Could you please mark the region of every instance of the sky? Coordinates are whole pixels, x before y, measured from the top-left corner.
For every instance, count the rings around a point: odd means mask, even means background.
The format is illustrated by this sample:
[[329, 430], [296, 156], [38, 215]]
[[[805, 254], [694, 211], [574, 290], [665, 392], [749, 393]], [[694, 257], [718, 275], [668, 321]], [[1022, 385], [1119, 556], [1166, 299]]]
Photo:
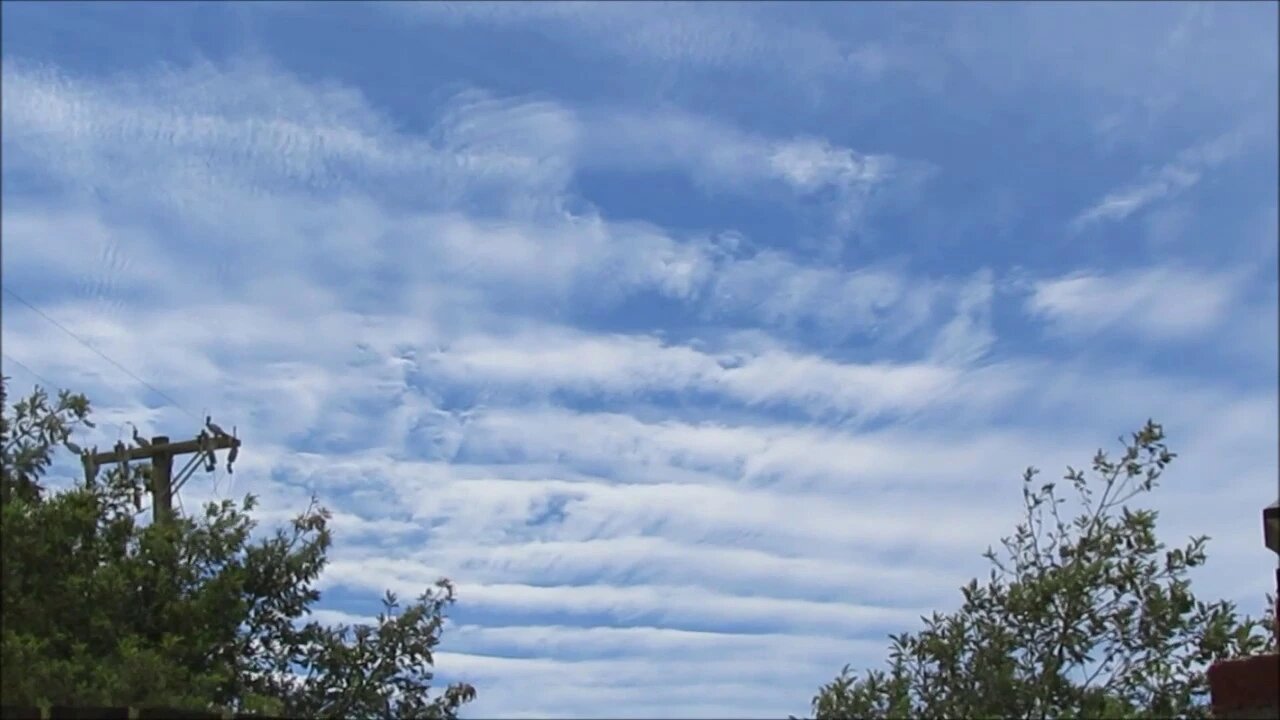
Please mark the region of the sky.
[[1262, 545], [1260, 509], [1277, 498], [1277, 6], [1273, 3], [602, 3], [3, 3], [3, 286], [35, 308], [3, 295], [3, 369], [18, 390], [38, 382], [88, 393], [102, 423], [83, 443], [111, 446], [133, 421], [147, 434], [195, 435], [206, 412], [245, 441], [234, 475], [197, 473], [182, 491], [182, 505], [254, 492], [266, 527], [300, 513], [312, 493], [334, 511], [334, 542], [317, 615], [333, 621], [371, 617], [385, 588], [411, 598], [441, 575], [454, 579], [460, 596], [436, 658], [440, 681], [470, 680], [480, 693], [466, 717], [776, 717], [807, 712], [812, 695], [844, 666], [880, 667], [892, 632], [919, 628], [921, 614], [958, 608], [960, 584], [988, 570], [980, 554], [1018, 523], [1022, 469], [1035, 465], [1051, 480], [1154, 417], [1179, 456], [1150, 497], [1167, 543], [1207, 533], [1210, 562], [1194, 576], [1198, 591], [1260, 613], [1276, 559]]

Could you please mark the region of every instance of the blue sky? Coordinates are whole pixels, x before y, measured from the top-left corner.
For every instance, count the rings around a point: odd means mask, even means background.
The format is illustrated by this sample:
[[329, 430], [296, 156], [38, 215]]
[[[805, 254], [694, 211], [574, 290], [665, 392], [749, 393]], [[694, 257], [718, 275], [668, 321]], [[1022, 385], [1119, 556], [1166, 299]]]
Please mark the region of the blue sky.
[[958, 585], [986, 568], [979, 554], [1017, 522], [1021, 469], [1034, 464], [1051, 477], [1154, 416], [1181, 455], [1152, 499], [1168, 540], [1209, 533], [1211, 564], [1196, 578], [1202, 592], [1260, 610], [1274, 560], [1261, 545], [1259, 509], [1275, 499], [1277, 469], [1277, 6], [1268, 3], [994, 4], [391, 4], [5, 3], [3, 13], [3, 283], [172, 399], [158, 395], [7, 296], [3, 316], [4, 371], [22, 386], [41, 378], [88, 393], [98, 406], [103, 445], [130, 419], [149, 432], [179, 435], [206, 409], [247, 440], [235, 477], [198, 475], [182, 493], [185, 503], [254, 491], [269, 523], [299, 511], [312, 491], [335, 510], [336, 541], [322, 603], [327, 618], [369, 615], [385, 587], [411, 596], [441, 574], [457, 581], [461, 597], [437, 662], [443, 679], [470, 679], [481, 693], [469, 716], [775, 716], [806, 712], [809, 697], [844, 665], [880, 664], [889, 632], [914, 628], [921, 613], [958, 605]]

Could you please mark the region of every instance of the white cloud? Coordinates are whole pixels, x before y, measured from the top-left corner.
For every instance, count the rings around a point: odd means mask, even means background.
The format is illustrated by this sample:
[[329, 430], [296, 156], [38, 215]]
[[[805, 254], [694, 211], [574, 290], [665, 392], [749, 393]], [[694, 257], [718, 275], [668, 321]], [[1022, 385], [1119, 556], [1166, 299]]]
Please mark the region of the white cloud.
[[995, 291], [992, 273], [986, 268], [974, 275], [958, 292], [956, 315], [939, 330], [931, 348], [931, 356], [940, 362], [967, 365], [974, 363], [984, 355], [996, 339], [991, 320], [991, 307]]
[[883, 179], [887, 158], [873, 156], [860, 157], [848, 148], [833, 148], [826, 142], [810, 139], [802, 139], [778, 145], [769, 158], [770, 164], [775, 172], [802, 191], [811, 191], [827, 185], [871, 184]]
[[[605, 613], [623, 623], [644, 622], [646, 617], [669, 627], [736, 625], [744, 627], [776, 627], [780, 632], [810, 634], [828, 632], [847, 637], [868, 632], [882, 635], [919, 618], [922, 609], [867, 606], [846, 602], [826, 602], [722, 593], [695, 586], [666, 586], [654, 584], [615, 586], [598, 582], [587, 585], [480, 584], [458, 581], [455, 586], [472, 611], [511, 612], [579, 619]], [[413, 564], [368, 560], [355, 564], [336, 558], [327, 566], [322, 587], [344, 586], [374, 594], [385, 588], [405, 597], [415, 596], [441, 575], [436, 570]]]
[[[619, 112], [587, 113], [586, 122], [549, 101], [502, 101], [476, 92], [459, 95], [427, 139], [397, 133], [355, 92], [336, 87], [311, 88], [285, 73], [255, 64], [168, 70], [91, 85], [46, 68], [5, 60], [6, 165], [46, 174], [111, 196], [121, 210], [178, 223], [201, 251], [179, 250], [152, 232], [114, 232], [92, 246], [97, 252], [129, 261], [146, 255], [149, 271], [169, 279], [147, 289], [167, 299], [180, 293], [246, 291], [277, 296], [315, 292], [288, 278], [263, 283], [248, 268], [306, 266], [313, 282], [361, 283], [347, 290], [380, 301], [406, 300], [404, 284], [433, 283], [437, 302], [456, 303], [473, 314], [496, 304], [506, 313], [565, 304], [604, 307], [642, 291], [689, 302], [702, 312], [793, 327], [811, 320], [839, 339], [881, 322], [880, 314], [894, 311], [893, 325], [905, 334], [927, 321], [914, 279], [887, 268], [845, 270], [807, 266], [774, 250], [752, 254], [728, 249], [723, 240], [678, 239], [656, 228], [564, 212], [565, 187], [578, 163], [666, 163], [725, 188], [779, 181], [803, 193], [833, 187], [837, 223], [851, 228], [870, 188], [884, 182], [897, 162], [810, 140], [759, 138], [697, 118], [675, 114], [649, 123]], [[70, 228], [34, 225], [37, 211], [27, 205], [6, 225], [23, 247], [7, 255], [83, 281], [101, 273], [68, 256], [38, 255], [36, 235], [77, 232]], [[177, 270], [195, 259], [201, 272]], [[131, 148], [128, 158], [116, 157], [124, 142]]]
[[451, 384], [506, 391], [509, 395], [546, 398], [548, 393], [562, 392], [619, 398], [638, 397], [654, 393], [699, 393], [754, 407], [786, 406], [814, 417], [834, 416], [867, 419], [883, 414], [898, 415], [960, 404], [974, 409], [997, 401], [1018, 389], [1019, 375], [1012, 367], [996, 371], [928, 363], [842, 363], [811, 354], [801, 354], [777, 345], [753, 347], [722, 340], [718, 351], [667, 343], [653, 336], [593, 335], [552, 326], [532, 326], [516, 335], [468, 335], [451, 342], [448, 347], [421, 359], [420, 371]]
[[[817, 670], [818, 660], [810, 657], [790, 664], [772, 662], [773, 652], [755, 656], [724, 656], [701, 663], [654, 655], [652, 661], [608, 660], [564, 663], [548, 658], [515, 658], [443, 652], [436, 654], [442, 666], [461, 668], [458, 677], [474, 681], [477, 686], [495, 688], [488, 696], [483, 696], [467, 711], [482, 716], [543, 718], [550, 717], [591, 717], [603, 714], [613, 717], [724, 717], [726, 708], [741, 708], [734, 717], [776, 717], [802, 712], [807, 700], [790, 698], [778, 688], [826, 675]], [[600, 708], [618, 708], [614, 714]]]
[[1197, 184], [1206, 172], [1241, 155], [1251, 140], [1257, 136], [1256, 123], [1248, 123], [1236, 129], [1184, 150], [1176, 159], [1155, 170], [1145, 172], [1142, 178], [1123, 189], [1107, 194], [1098, 203], [1079, 214], [1073, 223], [1077, 229], [1104, 220], [1121, 221], [1143, 208], [1162, 199], [1175, 196]]
[[888, 267], [869, 267], [845, 271], [829, 267], [802, 265], [774, 251], [764, 251], [728, 265], [711, 279], [704, 311], [709, 318], [733, 321], [747, 316], [787, 330], [809, 329], [836, 342], [846, 341], [853, 336], [872, 337], [888, 342], [900, 340], [922, 329], [931, 319], [933, 305], [946, 289], [943, 283], [923, 278], [910, 278]]
[[460, 25], [478, 23], [502, 27], [528, 25], [571, 38], [603, 54], [663, 65], [675, 63], [699, 69], [747, 68], [778, 72], [784, 62], [792, 73], [852, 71], [873, 79], [882, 71], [885, 60], [872, 44], [851, 51], [822, 29], [779, 23], [744, 6], [717, 4], [608, 2], [604, 3], [530, 3], [518, 2], [462, 3], [444, 2], [406, 6], [394, 2], [388, 7], [417, 21]]
[[[240, 63], [225, 68], [207, 64], [181, 69], [165, 69], [91, 85], [51, 69], [6, 58], [4, 64], [7, 167], [26, 167], [34, 163], [41, 172], [55, 172], [81, 188], [98, 187], [135, 198], [145, 192], [177, 212], [203, 216], [224, 230], [231, 219], [210, 209], [207, 195], [241, 194], [238, 205], [257, 205], [247, 219], [270, 229], [282, 204], [297, 204], [299, 191], [358, 201], [333, 214], [353, 222], [360, 194], [371, 193], [424, 210], [465, 207], [525, 210], [562, 190], [572, 171], [576, 132], [572, 114], [546, 102], [488, 101], [469, 92], [459, 95], [430, 138], [408, 136], [392, 129], [358, 92], [343, 88], [307, 86], [289, 74], [261, 64]], [[246, 241], [229, 233], [221, 242]], [[125, 144], [131, 149], [126, 156], [117, 151]]]
[[1149, 203], [1177, 193], [1196, 184], [1200, 178], [1200, 172], [1173, 164], [1163, 167], [1150, 178], [1138, 184], [1115, 193], [1108, 194], [1098, 204], [1082, 213], [1077, 220], [1077, 224], [1085, 224], [1099, 220], [1122, 220]]
[[1204, 273], [1169, 267], [1158, 267], [1152, 269], [1111, 274], [1076, 273], [1055, 279], [1036, 282], [1026, 307], [1031, 313], [1044, 317], [1060, 332], [1075, 335], [1117, 330], [1157, 340], [1183, 340], [1201, 337], [1221, 322], [1230, 308], [1238, 283], [1234, 273]]
[[[583, 414], [557, 410], [500, 412], [495, 410], [473, 418], [467, 448], [490, 456], [510, 460], [615, 465], [620, 458], [640, 469], [674, 456], [676, 467], [725, 473], [748, 483], [802, 486], [821, 482], [827, 490], [873, 490], [893, 482], [917, 482], [933, 487], [973, 480], [985, 467], [995, 446], [1007, 447], [1013, 438], [996, 435], [986, 439], [935, 445], [890, 433], [852, 435], [816, 429], [781, 426], [731, 426], [674, 422], [644, 423], [622, 414]], [[928, 444], [927, 454], [918, 446]], [[534, 435], [531, 428], [544, 428]]]
[[[884, 155], [867, 155], [814, 138], [765, 139], [709, 119], [672, 111], [657, 115], [612, 109], [586, 109], [583, 119], [558, 103], [535, 99], [502, 99], [474, 90], [457, 95], [426, 138], [411, 137], [392, 129], [357, 92], [335, 87], [312, 90], [287, 74], [261, 65], [240, 64], [226, 71], [211, 65], [149, 73], [145, 78], [118, 78], [103, 87], [92, 87], [47, 68], [5, 60], [6, 136], [13, 164], [50, 163], [83, 186], [104, 185], [106, 169], [92, 158], [111, 155], [111, 181], [131, 183], [130, 189], [164, 188], [163, 196], [181, 212], [191, 212], [200, 200], [192, 194], [231, 184], [235, 190], [292, 192], [299, 188], [326, 193], [375, 190], [419, 208], [471, 208], [523, 213], [556, 210], [577, 167], [674, 167], [714, 189], [752, 190], [767, 182], [780, 182], [803, 196], [829, 187], [837, 193], [831, 210], [843, 231], [854, 228], [873, 188], [903, 174], [914, 178], [921, 169]], [[112, 151], [127, 142], [132, 150], [127, 158], [115, 158]], [[269, 210], [254, 214], [256, 222], [271, 223]], [[358, 205], [339, 214], [349, 218]]]
[[812, 204], [816, 198], [838, 235], [855, 232], [884, 193], [891, 195], [922, 181], [932, 170], [926, 163], [882, 154], [866, 153], [833, 144], [824, 139], [800, 135], [786, 138], [762, 137], [712, 119], [671, 110], [657, 112], [636, 108], [623, 111], [600, 109], [584, 112], [584, 151], [581, 158], [584, 167], [601, 167], [616, 170], [674, 169], [686, 174], [710, 194], [733, 193], [768, 196], [782, 188]]
[[[426, 547], [414, 554], [416, 560], [434, 567], [447, 567], [475, 582], [513, 582], [545, 585], [549, 583], [571, 585], [584, 583], [627, 584], [643, 583], [670, 586], [712, 586], [723, 592], [741, 595], [755, 594], [769, 586], [772, 598], [830, 600], [849, 597], [851, 588], [858, 588], [865, 602], [923, 605], [941, 599], [942, 581], [947, 580], [946, 593], [968, 579], [951, 570], [895, 567], [884, 563], [860, 562], [835, 556], [819, 558], [781, 555], [754, 548], [693, 541], [694, 533], [679, 538], [630, 535], [588, 539], [559, 539], [586, 525], [575, 516], [592, 512], [589, 502], [601, 496], [598, 492], [591, 496], [574, 488], [561, 487], [558, 492], [544, 497], [565, 501], [564, 521], [553, 517], [547, 521], [560, 526], [546, 529], [545, 536], [523, 544], [509, 543], [487, 546]], [[645, 494], [637, 491], [630, 495], [644, 501]], [[616, 506], [609, 511], [617, 513], [624, 509]], [[533, 503], [535, 510], [547, 503]]]
[[[800, 635], [692, 632], [659, 627], [627, 627], [506, 626], [499, 628], [464, 625], [448, 628], [441, 662], [494, 691], [476, 703], [476, 714], [489, 714], [484, 708], [557, 708], [566, 716], [590, 714], [600, 700], [626, 706], [633, 714], [649, 716], [666, 714], [671, 705], [646, 702], [643, 695], [619, 687], [623, 675], [645, 687], [659, 684], [676, 699], [673, 717], [721, 716], [747, 696], [755, 703], [751, 715], [776, 716], [798, 711], [805, 698], [777, 691], [779, 682], [824, 677], [834, 662], [837, 667], [852, 658], [874, 657], [882, 650], [880, 642]], [[688, 672], [645, 681], [642, 674], [672, 662], [687, 664]], [[668, 662], [649, 665], [628, 660], [638, 649], [651, 658], [666, 658]], [[523, 660], [510, 660], [500, 655], [514, 646]], [[542, 705], [528, 703], [535, 696]]]

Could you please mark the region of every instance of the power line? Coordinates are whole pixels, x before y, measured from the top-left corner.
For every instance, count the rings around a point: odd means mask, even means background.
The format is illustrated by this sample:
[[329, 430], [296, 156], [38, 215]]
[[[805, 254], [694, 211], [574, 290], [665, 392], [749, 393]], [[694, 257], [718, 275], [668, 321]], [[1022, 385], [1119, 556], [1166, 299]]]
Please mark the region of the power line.
[[[0, 357], [16, 365], [46, 385], [48, 389], [52, 390], [60, 386], [54, 383], [37, 373], [28, 366], [7, 353], [0, 353]], [[94, 422], [101, 423], [118, 430], [119, 434], [123, 435], [123, 427], [111, 421], [99, 419]]]
[[9, 294], [74, 339], [159, 396], [163, 398], [176, 408], [187, 414], [191, 418], [200, 422], [201, 420], [171, 397], [144, 380], [124, 366], [107, 355], [73, 332], [9, 288], [5, 287], [4, 291]]
[[[44, 382], [49, 389], [53, 389], [56, 385], [33, 370], [28, 366], [10, 355], [6, 353], [0, 353], [0, 357], [18, 366], [34, 377], [38, 380]], [[123, 427], [107, 420], [100, 419], [94, 422], [109, 426], [117, 429], [120, 435], [123, 435]], [[145, 511], [141, 509], [134, 513], [135, 516]]]
[[41, 381], [45, 383], [48, 387], [52, 388], [56, 387], [56, 385], [37, 373], [29, 367], [6, 353], [0, 353], [0, 356], [19, 366], [29, 374]]

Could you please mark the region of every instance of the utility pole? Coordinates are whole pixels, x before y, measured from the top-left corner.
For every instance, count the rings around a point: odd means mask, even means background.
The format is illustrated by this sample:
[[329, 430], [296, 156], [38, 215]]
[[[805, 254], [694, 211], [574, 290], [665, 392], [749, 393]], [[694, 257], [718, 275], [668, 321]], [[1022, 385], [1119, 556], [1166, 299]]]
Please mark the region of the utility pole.
[[[86, 483], [93, 483], [99, 467], [116, 462], [126, 474], [129, 461], [150, 459], [151, 465], [150, 491], [152, 496], [153, 523], [170, 523], [174, 518], [172, 504], [173, 496], [194, 471], [200, 460], [204, 460], [207, 473], [215, 468], [216, 458], [214, 452], [228, 448], [227, 467], [230, 472], [241, 443], [234, 435], [229, 435], [206, 419], [210, 432], [202, 430], [195, 439], [173, 443], [168, 436], [154, 436], [149, 443], [135, 436], [138, 447], [128, 447], [120, 441], [113, 450], [104, 452], [87, 452], [82, 456], [85, 472]], [[182, 455], [194, 455], [179, 474], [175, 485], [173, 473], [173, 459]]]
[[167, 522], [173, 520], [172, 507], [172, 465], [174, 454], [163, 450], [169, 446], [169, 438], [165, 436], [154, 436], [152, 440], [151, 453], [151, 483], [153, 518], [153, 523]]

